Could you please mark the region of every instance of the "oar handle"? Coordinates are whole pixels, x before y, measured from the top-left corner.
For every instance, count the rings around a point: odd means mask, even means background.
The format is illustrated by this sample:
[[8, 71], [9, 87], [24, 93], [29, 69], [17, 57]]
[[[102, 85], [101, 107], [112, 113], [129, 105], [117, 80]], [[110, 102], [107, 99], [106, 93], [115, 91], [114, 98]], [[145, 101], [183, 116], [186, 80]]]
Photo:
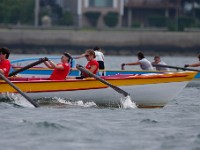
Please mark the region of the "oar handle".
[[19, 73], [20, 72], [21, 72], [30, 68], [37, 65], [42, 63], [48, 60], [48, 58], [46, 57], [42, 58], [39, 59], [39, 60], [28, 65], [18, 70], [14, 71], [9, 74], [9, 77], [13, 76]]
[[200, 70], [193, 69], [180, 67], [174, 66], [165, 65], [159, 64], [153, 64], [154, 67], [163, 67], [177, 69], [183, 70], [186, 71], [184, 70], [193, 71], [200, 72]]
[[26, 99], [35, 107], [39, 107], [40, 106], [29, 97], [18, 88], [9, 80], [2, 74], [0, 72], [0, 77], [12, 87]]
[[106, 85], [107, 85], [112, 88], [119, 93], [123, 94], [125, 97], [129, 95], [130, 95], [130, 94], [118, 87], [113, 85], [108, 82], [104, 80], [98, 76], [89, 71], [82, 66], [78, 64], [77, 63], [76, 68], [82, 72], [83, 72], [89, 75], [90, 76], [95, 78]]

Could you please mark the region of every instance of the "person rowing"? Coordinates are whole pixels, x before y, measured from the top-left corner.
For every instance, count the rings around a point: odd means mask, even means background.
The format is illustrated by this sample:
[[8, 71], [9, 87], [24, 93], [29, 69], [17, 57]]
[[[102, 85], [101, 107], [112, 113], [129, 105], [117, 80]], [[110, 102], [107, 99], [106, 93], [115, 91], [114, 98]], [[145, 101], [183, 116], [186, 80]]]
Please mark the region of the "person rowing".
[[[154, 58], [154, 62], [152, 62], [152, 65], [168, 65], [163, 61], [161, 60], [160, 56], [155, 56]], [[157, 66], [155, 66], [156, 70], [161, 71], [169, 71], [169, 68], [165, 67]]]
[[[104, 54], [102, 52], [100, 47], [97, 46], [93, 48], [93, 49], [95, 53], [95, 59], [98, 63], [99, 64], [99, 68], [100, 70], [104, 70], [105, 68], [104, 59]], [[83, 54], [82, 54], [79, 56], [75, 57], [75, 59], [79, 59], [80, 58], [85, 57], [85, 53]], [[104, 71], [103, 71], [101, 75], [104, 76]]]
[[4, 75], [6, 77], [8, 77], [11, 66], [10, 61], [8, 60], [10, 53], [9, 49], [7, 48], [3, 48], [5, 47], [1, 48], [0, 49], [0, 73]]
[[44, 63], [48, 68], [53, 69], [54, 69], [49, 79], [52, 80], [65, 80], [66, 76], [69, 74], [70, 70], [70, 68], [71, 68], [69, 63], [72, 61], [72, 58], [70, 54], [65, 52], [61, 57], [61, 62], [57, 64], [56, 64], [52, 61], [48, 59]]
[[200, 55], [198, 55], [199, 62], [191, 64], [186, 64], [185, 63], [184, 68], [191, 67], [199, 67], [200, 65]]
[[121, 66], [122, 70], [124, 70], [124, 66], [127, 65], [140, 65], [140, 68], [143, 70], [153, 70], [153, 67], [150, 61], [147, 60], [142, 52], [139, 52], [137, 53], [138, 61], [129, 63], [122, 63]]
[[[88, 62], [86, 66], [85, 67], [86, 69], [94, 74], [97, 74], [99, 67], [99, 63], [95, 60], [96, 56], [95, 53], [93, 49], [87, 49], [84, 54], [81, 55], [84, 55]], [[81, 72], [81, 76], [77, 77], [75, 77], [77, 79], [82, 79], [88, 77], [89, 77], [89, 75], [83, 72]], [[73, 77], [67, 77], [69, 78], [73, 78]]]

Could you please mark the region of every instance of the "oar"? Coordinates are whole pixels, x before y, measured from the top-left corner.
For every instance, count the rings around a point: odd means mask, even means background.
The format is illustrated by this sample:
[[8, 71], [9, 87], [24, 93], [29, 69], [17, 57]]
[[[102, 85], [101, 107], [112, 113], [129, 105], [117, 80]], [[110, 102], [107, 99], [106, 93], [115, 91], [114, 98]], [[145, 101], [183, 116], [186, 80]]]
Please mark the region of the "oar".
[[98, 76], [92, 73], [86, 69], [82, 66], [78, 64], [77, 63], [76, 68], [82, 72], [83, 72], [89, 75], [90, 76], [91, 76], [95, 78], [101, 82], [107, 85], [119, 93], [124, 95], [125, 97], [129, 95], [130, 95], [130, 94], [118, 87], [111, 84]]
[[40, 106], [29, 97], [18, 88], [10, 81], [1, 73], [0, 72], [0, 77], [12, 87], [19, 93], [27, 100], [35, 107], [39, 107]]
[[[26, 58], [14, 60], [11, 61], [11, 64], [24, 62], [29, 61], [35, 61], [41, 58], [37, 57], [33, 57], [35, 58]], [[57, 60], [61, 58], [59, 57], [53, 57], [49, 56], [48, 58], [52, 60]]]
[[186, 71], [184, 70], [193, 71], [200, 72], [200, 70], [193, 69], [180, 67], [174, 66], [165, 65], [157, 64], [153, 64], [154, 67], [163, 67], [177, 69], [183, 70]]
[[9, 77], [13, 76], [19, 73], [20, 72], [21, 72], [30, 68], [39, 64], [43, 63], [43, 62], [48, 60], [48, 58], [44, 57], [46, 58], [41, 58], [37, 61], [30, 64], [21, 68], [21, 69], [14, 71], [9, 74]]

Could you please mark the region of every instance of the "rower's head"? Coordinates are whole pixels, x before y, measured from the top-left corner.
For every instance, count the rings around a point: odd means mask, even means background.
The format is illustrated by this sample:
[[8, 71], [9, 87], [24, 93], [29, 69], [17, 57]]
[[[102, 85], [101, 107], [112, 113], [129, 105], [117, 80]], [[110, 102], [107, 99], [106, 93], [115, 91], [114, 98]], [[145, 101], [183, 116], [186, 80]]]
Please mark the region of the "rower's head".
[[0, 48], [0, 55], [6, 56], [4, 57], [7, 59], [8, 59], [10, 54], [10, 52], [8, 48], [4, 47], [2, 48]]
[[157, 64], [161, 61], [160, 56], [155, 56], [154, 58], [154, 62]]
[[96, 56], [94, 50], [90, 49], [89, 49], [85, 51], [85, 56], [88, 61], [90, 61], [96, 58]]
[[72, 57], [69, 53], [65, 52], [64, 52], [61, 58], [61, 61], [64, 62], [68, 62], [72, 61], [73, 58]]
[[96, 46], [92, 49], [95, 51], [100, 51], [101, 50], [100, 47]]
[[138, 52], [137, 55], [138, 59], [140, 60], [146, 57], [144, 55], [142, 52]]

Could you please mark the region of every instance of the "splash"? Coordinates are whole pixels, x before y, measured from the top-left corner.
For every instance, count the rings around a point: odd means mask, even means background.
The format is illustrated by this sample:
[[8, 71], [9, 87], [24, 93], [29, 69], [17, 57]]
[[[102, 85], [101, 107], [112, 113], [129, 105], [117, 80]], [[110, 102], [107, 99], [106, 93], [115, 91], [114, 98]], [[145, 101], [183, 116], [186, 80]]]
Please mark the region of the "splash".
[[88, 102], [84, 103], [84, 102], [80, 100], [81, 101], [76, 101], [74, 102], [68, 101], [64, 99], [58, 98], [53, 98], [55, 99], [60, 103], [70, 105], [76, 106], [87, 107], [97, 107], [97, 105], [93, 102]]
[[7, 93], [7, 97], [12, 100], [13, 100], [13, 103], [20, 106], [30, 108], [35, 108], [29, 101], [19, 94], [9, 93]]
[[121, 101], [121, 107], [125, 109], [130, 109], [128, 108], [134, 109], [132, 108], [137, 108], [136, 104], [132, 101], [130, 96], [126, 96], [126, 97], [121, 98], [120, 103]]

